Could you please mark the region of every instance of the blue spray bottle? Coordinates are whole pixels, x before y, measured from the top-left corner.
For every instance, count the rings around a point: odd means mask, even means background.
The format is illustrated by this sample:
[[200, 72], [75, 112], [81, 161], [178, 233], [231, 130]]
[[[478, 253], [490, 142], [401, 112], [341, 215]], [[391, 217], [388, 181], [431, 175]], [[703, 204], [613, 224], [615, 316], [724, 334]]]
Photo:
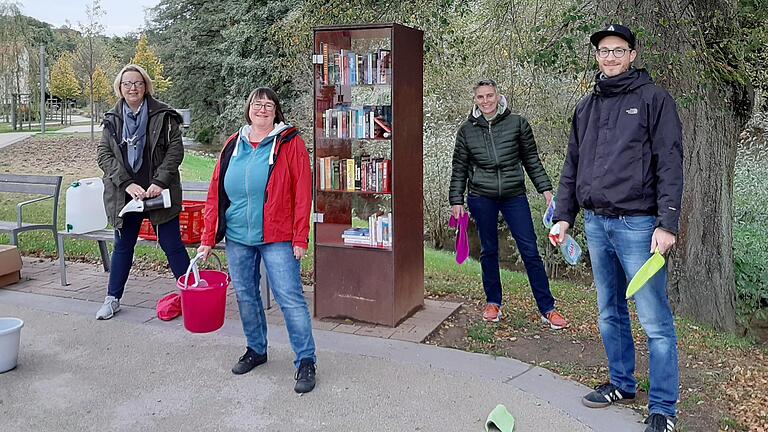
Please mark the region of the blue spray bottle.
[[[576, 265], [580, 260], [582, 253], [582, 249], [575, 240], [567, 233], [564, 240], [559, 246], [559, 248], [566, 262], [571, 265]], [[558, 239], [560, 234], [560, 225], [555, 223], [552, 227], [548, 236], [553, 246], [558, 246]]]

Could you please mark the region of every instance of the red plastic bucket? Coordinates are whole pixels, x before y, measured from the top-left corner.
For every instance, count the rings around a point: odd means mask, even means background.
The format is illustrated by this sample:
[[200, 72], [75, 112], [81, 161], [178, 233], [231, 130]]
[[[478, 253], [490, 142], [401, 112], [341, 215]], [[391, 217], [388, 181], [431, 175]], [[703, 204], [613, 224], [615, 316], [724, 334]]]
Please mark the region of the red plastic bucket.
[[[206, 270], [198, 271], [196, 263], [202, 255], [198, 255], [191, 262], [186, 274], [178, 279], [177, 286], [181, 292], [182, 314], [185, 328], [192, 333], [206, 333], [215, 331], [222, 327], [225, 319], [226, 299], [226, 293], [230, 280], [227, 273], [215, 270]], [[197, 281], [206, 281], [202, 284], [198, 284]]]

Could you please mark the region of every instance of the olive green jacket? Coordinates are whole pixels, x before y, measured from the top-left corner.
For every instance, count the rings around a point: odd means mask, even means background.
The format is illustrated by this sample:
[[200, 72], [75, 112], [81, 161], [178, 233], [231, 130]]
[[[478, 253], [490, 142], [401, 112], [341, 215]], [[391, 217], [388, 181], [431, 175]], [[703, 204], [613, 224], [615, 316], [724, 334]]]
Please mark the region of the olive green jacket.
[[[170, 208], [154, 210], [148, 213], [153, 226], [167, 222], [180, 214], [182, 203], [182, 194], [179, 167], [183, 159], [184, 151], [180, 127], [182, 118], [175, 109], [147, 95], [145, 101], [149, 110], [147, 141], [146, 145], [149, 146], [151, 183], [170, 190], [172, 204]], [[98, 146], [97, 162], [104, 173], [104, 202], [109, 222], [117, 229], [122, 228], [122, 218], [117, 216], [126, 203], [126, 187], [133, 183], [134, 179], [125, 162], [125, 146], [122, 142], [123, 119], [122, 115], [123, 99], [120, 99], [114, 108], [105, 114], [102, 124], [103, 128], [101, 140]]]

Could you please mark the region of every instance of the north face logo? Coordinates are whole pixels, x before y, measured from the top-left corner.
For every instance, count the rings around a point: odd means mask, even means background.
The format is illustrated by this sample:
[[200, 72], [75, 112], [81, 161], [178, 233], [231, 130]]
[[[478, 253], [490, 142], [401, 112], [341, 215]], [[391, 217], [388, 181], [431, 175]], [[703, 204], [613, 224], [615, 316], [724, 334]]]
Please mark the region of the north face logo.
[[636, 115], [638, 113], [638, 109], [636, 108], [631, 108], [626, 110], [626, 113], [630, 115]]

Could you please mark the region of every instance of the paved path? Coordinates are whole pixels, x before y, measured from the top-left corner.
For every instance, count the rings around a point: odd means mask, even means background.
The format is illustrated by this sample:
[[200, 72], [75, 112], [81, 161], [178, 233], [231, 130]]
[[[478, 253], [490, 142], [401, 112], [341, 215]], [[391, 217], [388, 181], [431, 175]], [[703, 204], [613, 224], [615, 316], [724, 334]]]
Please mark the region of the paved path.
[[318, 387], [311, 393], [300, 397], [293, 392], [292, 356], [283, 326], [270, 326], [270, 362], [243, 376], [233, 376], [228, 370], [244, 348], [239, 321], [227, 321], [219, 332], [202, 336], [186, 333], [179, 321], [159, 322], [151, 310], [127, 306], [111, 321], [94, 321], [91, 302], [0, 289], [0, 316], [15, 316], [25, 320], [18, 368], [0, 376], [0, 417], [9, 431], [166, 431], [170, 430], [211, 431], [482, 431], [486, 415], [498, 402], [506, 405], [517, 419], [517, 432], [568, 431], [643, 431], [640, 415], [621, 407], [590, 411], [578, 401], [587, 388], [522, 362], [408, 342], [314, 330], [318, 351]]
[[[95, 312], [104, 299], [109, 273], [104, 272], [101, 265], [67, 262], [68, 285], [64, 286], [60, 285], [60, 269], [57, 262], [46, 259], [23, 257], [22, 281], [6, 288], [10, 290], [90, 301]], [[345, 320], [323, 320], [313, 319], [313, 325], [316, 329], [416, 342], [421, 342], [459, 307], [460, 303], [437, 301], [426, 299], [424, 308], [418, 311], [395, 328], [385, 326], [354, 322]], [[132, 274], [127, 283], [125, 294], [121, 300], [121, 304], [154, 310], [158, 299], [176, 290], [176, 285], [172, 276], [152, 272], [142, 275]], [[284, 325], [284, 321], [280, 310], [272, 300], [272, 306], [266, 313], [268, 324]], [[230, 318], [240, 319], [233, 289], [228, 291], [226, 315]], [[311, 311], [314, 305], [312, 287], [305, 287], [305, 294]], [[74, 241], [70, 239], [65, 242], [65, 246], [71, 245]]]
[[[52, 133], [64, 134], [75, 133], [90, 133], [90, 123], [85, 125], [75, 125], [54, 131]], [[102, 127], [99, 121], [99, 123], [94, 124], [94, 132], [99, 139], [101, 133]]]
[[9, 132], [5, 133], [0, 133], [0, 148], [8, 146], [17, 142], [25, 139], [35, 134], [35, 132]]

